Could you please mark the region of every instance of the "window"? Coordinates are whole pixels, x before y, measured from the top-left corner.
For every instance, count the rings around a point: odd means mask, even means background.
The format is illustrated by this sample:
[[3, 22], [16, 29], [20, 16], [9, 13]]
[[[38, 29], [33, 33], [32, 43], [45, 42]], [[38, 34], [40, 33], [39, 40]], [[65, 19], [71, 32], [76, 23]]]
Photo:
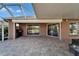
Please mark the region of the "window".
[[16, 23], [16, 29], [20, 29], [19, 25], [20, 24]]
[[19, 27], [19, 24], [16, 24], [17, 27]]
[[39, 35], [39, 26], [37, 25], [28, 25], [27, 34], [30, 35]]
[[70, 35], [78, 35], [79, 33], [79, 23], [70, 23], [69, 27], [70, 29]]

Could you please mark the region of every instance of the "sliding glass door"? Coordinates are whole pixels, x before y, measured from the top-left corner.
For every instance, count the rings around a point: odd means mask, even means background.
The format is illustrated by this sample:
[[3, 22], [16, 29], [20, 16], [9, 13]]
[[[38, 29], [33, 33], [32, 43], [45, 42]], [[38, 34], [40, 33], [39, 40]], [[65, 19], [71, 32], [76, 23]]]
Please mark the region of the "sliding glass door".
[[27, 32], [28, 35], [39, 35], [40, 30], [38, 29], [40, 29], [39, 26], [40, 25], [28, 25]]
[[59, 33], [58, 29], [59, 30], [58, 24], [49, 24], [48, 27], [48, 35], [53, 36], [58, 36], [58, 31]]

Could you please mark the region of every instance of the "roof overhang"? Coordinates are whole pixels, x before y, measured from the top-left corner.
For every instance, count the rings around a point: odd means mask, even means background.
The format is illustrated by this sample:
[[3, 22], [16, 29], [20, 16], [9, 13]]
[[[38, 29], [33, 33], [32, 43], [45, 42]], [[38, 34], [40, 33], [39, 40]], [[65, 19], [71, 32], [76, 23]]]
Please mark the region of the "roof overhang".
[[33, 3], [33, 6], [38, 19], [43, 19], [43, 18], [47, 19], [49, 18], [58, 19], [62, 18], [66, 19], [64, 18], [71, 19], [79, 19], [79, 3]]
[[62, 22], [62, 19], [35, 19], [37, 20], [33, 19], [31, 20], [12, 20], [12, 22], [17, 23], [58, 23]]

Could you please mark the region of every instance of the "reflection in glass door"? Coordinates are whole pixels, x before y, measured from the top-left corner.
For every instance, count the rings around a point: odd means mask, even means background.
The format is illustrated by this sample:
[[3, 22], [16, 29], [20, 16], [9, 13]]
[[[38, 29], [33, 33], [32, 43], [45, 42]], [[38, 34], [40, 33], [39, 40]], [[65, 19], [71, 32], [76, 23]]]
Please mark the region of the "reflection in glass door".
[[40, 33], [39, 29], [39, 25], [28, 25], [27, 34], [30, 35], [39, 35], [39, 31]]
[[58, 36], [58, 31], [59, 29], [58, 24], [49, 24], [48, 27], [48, 35], [53, 36]]

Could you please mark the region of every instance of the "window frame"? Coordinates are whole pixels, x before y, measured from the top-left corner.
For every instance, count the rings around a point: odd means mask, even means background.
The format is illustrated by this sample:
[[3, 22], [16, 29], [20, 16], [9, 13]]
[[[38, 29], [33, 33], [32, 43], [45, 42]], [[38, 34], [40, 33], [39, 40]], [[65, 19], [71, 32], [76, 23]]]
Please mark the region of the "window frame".
[[[27, 35], [33, 36], [37, 36], [40, 35], [40, 28], [39, 24], [35, 25], [28, 25], [27, 28]], [[29, 30], [33, 30], [32, 26], [39, 26], [39, 28], [35, 28], [39, 30], [39, 33], [37, 35], [32, 33], [33, 34], [29, 33], [28, 34], [29, 26], [31, 26], [31, 29]]]
[[[69, 35], [74, 36], [79, 35], [79, 22], [70, 22], [69, 25]], [[70, 28], [70, 24], [74, 23], [73, 24], [75, 23], [77, 27], [76, 28], [77, 34], [75, 34], [71, 33]]]

